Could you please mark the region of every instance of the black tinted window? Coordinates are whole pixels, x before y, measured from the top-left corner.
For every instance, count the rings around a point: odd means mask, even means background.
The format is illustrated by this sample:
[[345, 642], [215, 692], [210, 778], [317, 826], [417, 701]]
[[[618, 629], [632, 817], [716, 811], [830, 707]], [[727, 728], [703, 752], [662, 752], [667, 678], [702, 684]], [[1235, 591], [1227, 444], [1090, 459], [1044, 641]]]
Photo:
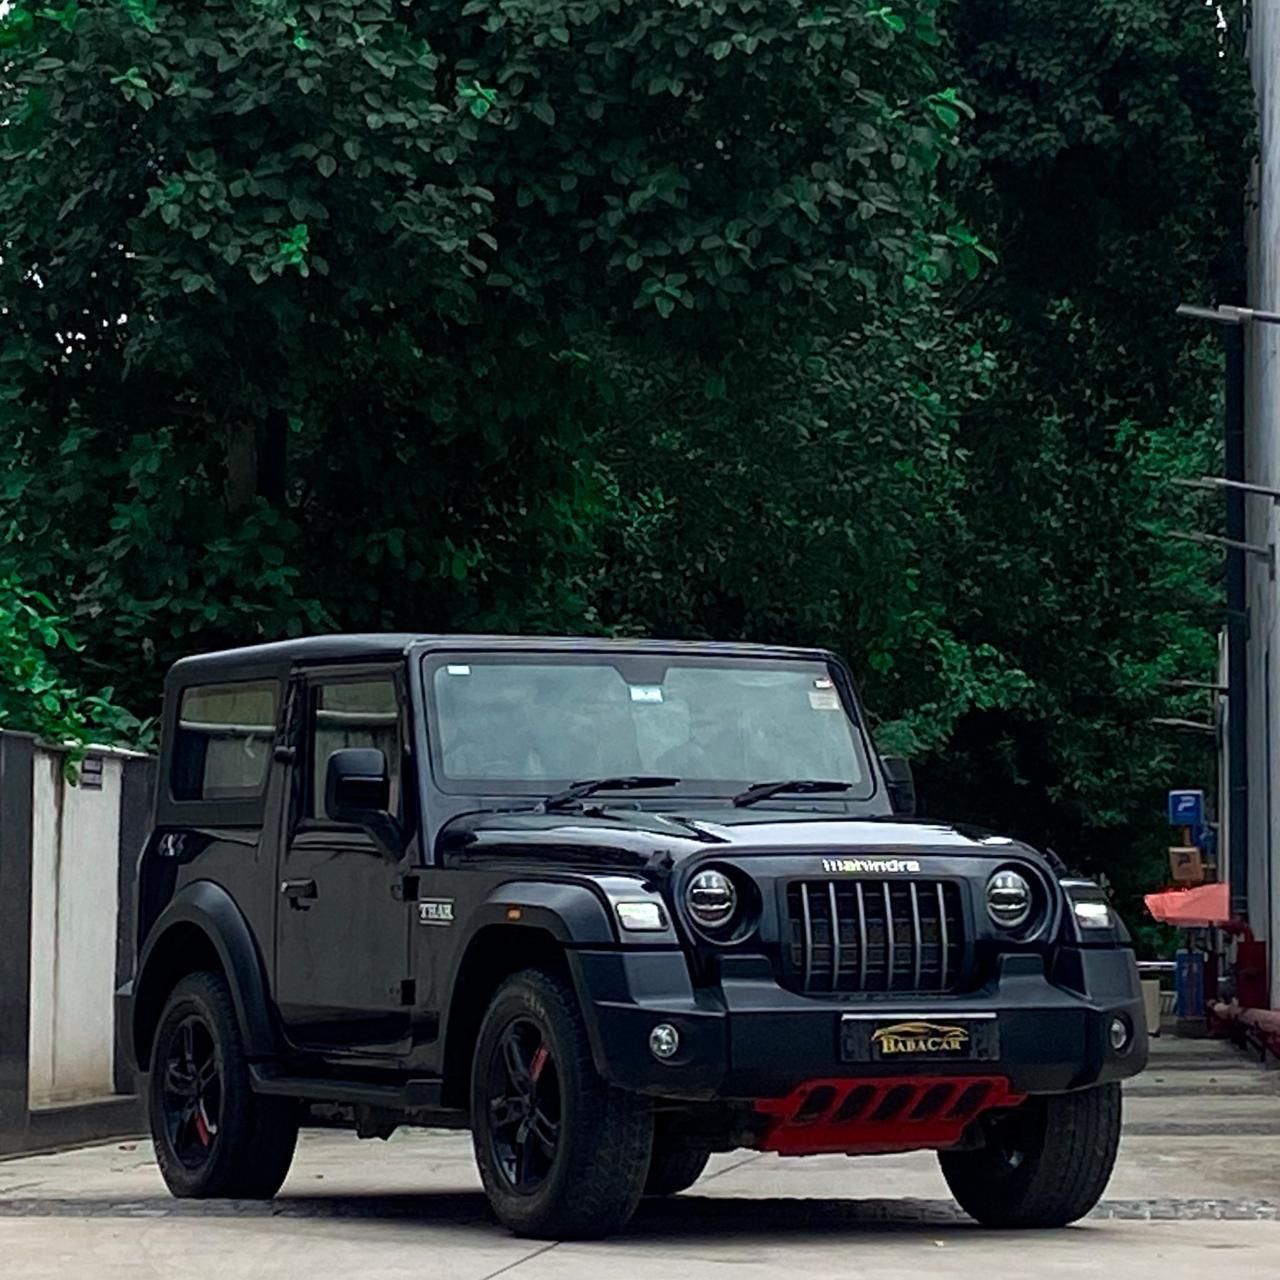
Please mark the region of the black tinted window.
[[173, 752], [172, 793], [176, 800], [198, 801], [239, 800], [257, 797], [263, 790], [274, 745], [279, 701], [279, 685], [273, 680], [189, 687], [182, 693]]

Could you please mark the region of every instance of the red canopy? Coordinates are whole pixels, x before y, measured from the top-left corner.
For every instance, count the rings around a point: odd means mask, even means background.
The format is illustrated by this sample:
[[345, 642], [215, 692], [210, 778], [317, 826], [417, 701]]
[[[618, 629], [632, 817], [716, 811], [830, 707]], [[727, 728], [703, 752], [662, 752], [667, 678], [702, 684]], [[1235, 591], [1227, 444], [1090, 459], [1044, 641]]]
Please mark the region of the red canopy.
[[1215, 883], [1187, 889], [1174, 889], [1146, 895], [1144, 901], [1153, 917], [1162, 922], [1183, 927], [1197, 927], [1228, 924], [1231, 919], [1228, 884]]

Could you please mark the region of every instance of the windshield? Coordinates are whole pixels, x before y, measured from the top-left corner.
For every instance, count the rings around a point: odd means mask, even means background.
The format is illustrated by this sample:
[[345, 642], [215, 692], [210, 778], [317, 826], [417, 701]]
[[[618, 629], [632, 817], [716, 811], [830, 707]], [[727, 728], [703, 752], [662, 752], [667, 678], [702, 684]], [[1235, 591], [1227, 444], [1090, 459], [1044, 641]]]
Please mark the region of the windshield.
[[671, 775], [682, 781], [664, 794], [731, 795], [754, 781], [821, 778], [848, 782], [851, 789], [837, 798], [866, 798], [873, 788], [861, 736], [830, 669], [824, 662], [589, 653], [515, 655], [506, 653], [438, 656], [427, 658], [433, 768], [445, 790], [541, 795], [578, 780], [638, 774]]

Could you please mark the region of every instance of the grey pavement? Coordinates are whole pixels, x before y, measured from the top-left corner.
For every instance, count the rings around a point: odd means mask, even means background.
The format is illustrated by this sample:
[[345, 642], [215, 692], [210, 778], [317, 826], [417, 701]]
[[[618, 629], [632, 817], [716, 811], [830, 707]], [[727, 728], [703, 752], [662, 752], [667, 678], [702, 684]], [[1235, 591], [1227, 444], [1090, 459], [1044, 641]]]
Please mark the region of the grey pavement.
[[0, 1162], [0, 1276], [14, 1279], [149, 1276], [268, 1280], [275, 1277], [447, 1277], [466, 1280], [610, 1277], [663, 1280], [802, 1272], [808, 1277], [989, 1276], [996, 1272], [1038, 1278], [1080, 1275], [1097, 1268], [1128, 1276], [1249, 1278], [1280, 1275], [1280, 1071], [1266, 1070], [1224, 1043], [1157, 1040], [1150, 1069], [1130, 1086], [1121, 1158], [1105, 1199], [1089, 1220], [1063, 1231], [995, 1233], [971, 1224], [950, 1200], [932, 1155], [787, 1160], [744, 1152], [718, 1157], [694, 1189], [672, 1200], [646, 1203], [625, 1233], [598, 1244], [549, 1244], [516, 1239], [494, 1224], [479, 1189], [467, 1135], [401, 1131], [388, 1142], [362, 1142], [344, 1133], [308, 1131], [282, 1195], [270, 1204], [174, 1202], [165, 1192], [144, 1141]]

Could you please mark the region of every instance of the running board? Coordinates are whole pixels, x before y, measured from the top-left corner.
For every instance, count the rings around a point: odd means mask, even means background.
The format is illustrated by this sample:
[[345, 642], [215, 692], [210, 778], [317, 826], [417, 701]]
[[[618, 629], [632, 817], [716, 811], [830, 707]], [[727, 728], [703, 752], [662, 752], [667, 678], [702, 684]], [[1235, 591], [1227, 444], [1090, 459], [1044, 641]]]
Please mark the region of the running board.
[[398, 1084], [383, 1084], [318, 1077], [287, 1076], [259, 1065], [249, 1064], [252, 1091], [264, 1095], [289, 1097], [312, 1101], [354, 1105], [364, 1105], [397, 1110], [436, 1109], [441, 1107], [442, 1083], [441, 1079], [412, 1079]]

